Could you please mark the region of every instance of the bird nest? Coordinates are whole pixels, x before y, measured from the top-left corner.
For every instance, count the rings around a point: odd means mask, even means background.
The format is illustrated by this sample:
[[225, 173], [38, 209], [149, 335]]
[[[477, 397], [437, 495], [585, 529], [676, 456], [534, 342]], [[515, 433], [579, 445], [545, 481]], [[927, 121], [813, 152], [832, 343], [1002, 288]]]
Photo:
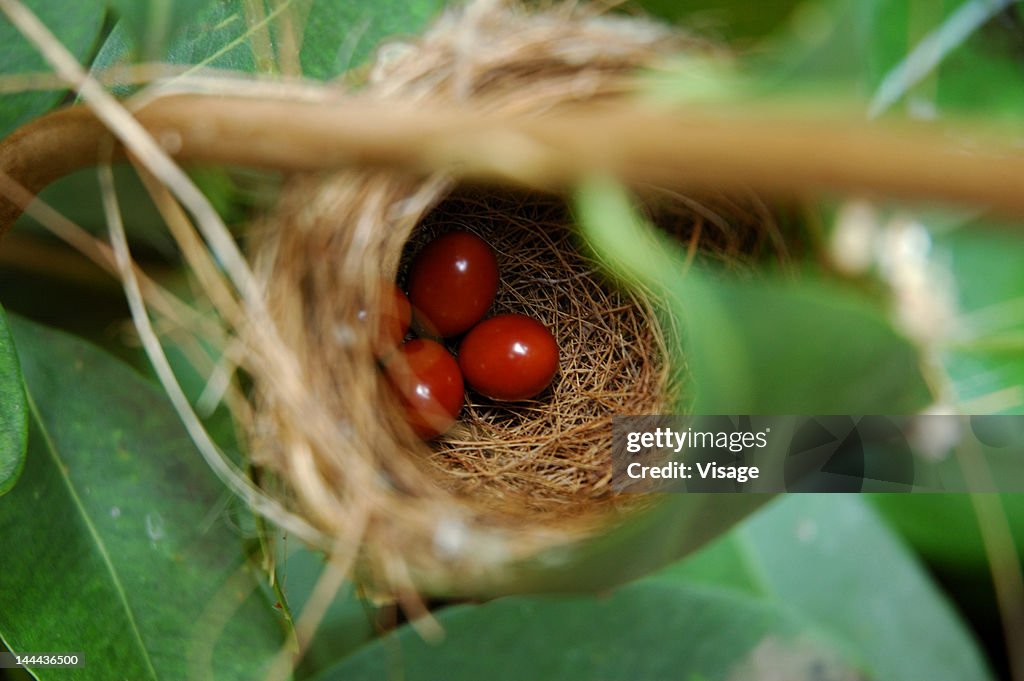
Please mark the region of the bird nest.
[[[650, 290], [616, 285], [583, 246], [563, 195], [456, 184], [448, 177], [403, 174], [392, 170], [347, 170], [339, 173], [292, 176], [273, 210], [251, 233], [249, 249], [274, 326], [296, 359], [287, 380], [253, 365], [253, 411], [248, 444], [262, 484], [338, 546], [358, 547], [358, 570], [379, 587], [396, 590], [468, 582], [546, 549], [591, 535], [628, 512], [630, 506], [611, 490], [611, 423], [614, 416], [676, 411], [686, 404], [686, 371], [674, 322]], [[483, 2], [447, 14], [417, 42], [382, 48], [362, 95], [383, 101], [470, 104], [482, 110], [530, 115], [624, 98], [638, 92], [637, 72], [677, 53], [712, 50], [710, 45], [639, 18], [602, 14], [572, 5], [537, 12]], [[471, 392], [455, 426], [434, 441], [422, 442], [412, 433], [378, 363], [362, 312], [381, 309], [393, 282], [403, 283], [410, 258], [434, 236], [457, 228], [480, 235], [496, 251], [501, 280], [491, 314], [514, 312], [538, 318], [555, 334], [560, 352], [559, 369], [550, 387], [534, 399], [509, 404], [495, 402]], [[691, 258], [700, 253], [742, 270], [767, 251], [785, 256], [770, 212], [755, 198], [715, 197], [698, 200], [654, 187], [639, 188], [649, 217], [676, 239]], [[251, 324], [243, 333], [264, 334], [266, 329]]]

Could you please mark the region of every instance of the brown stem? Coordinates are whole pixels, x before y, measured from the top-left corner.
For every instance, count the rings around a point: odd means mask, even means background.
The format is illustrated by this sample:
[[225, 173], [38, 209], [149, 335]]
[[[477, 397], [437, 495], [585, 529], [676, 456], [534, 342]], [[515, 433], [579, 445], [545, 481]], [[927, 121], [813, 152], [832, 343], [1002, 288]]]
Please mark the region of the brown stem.
[[[612, 173], [627, 182], [647, 182], [674, 187], [727, 189], [746, 186], [766, 193], [795, 194], [826, 190], [975, 203], [1015, 216], [1024, 216], [1024, 157], [1004, 152], [996, 143], [974, 142], [969, 150], [951, 142], [949, 131], [907, 124], [900, 126], [837, 120], [766, 119], [732, 111], [718, 115], [660, 111], [629, 103], [572, 110], [530, 118], [433, 105], [408, 106], [353, 97], [324, 103], [189, 94], [158, 98], [136, 113], [141, 123], [179, 160], [241, 165], [292, 171], [329, 170], [352, 165], [390, 167], [417, 172], [445, 172], [464, 179], [550, 188], [565, 187], [593, 172]], [[100, 138], [108, 135], [87, 108], [75, 107], [45, 115], [0, 142], [0, 168], [35, 192], [62, 175], [95, 163]], [[0, 198], [0, 233], [20, 214], [15, 205]]]
[[[35, 195], [51, 182], [76, 170], [95, 164], [99, 151], [99, 139], [109, 136], [104, 128], [85, 107], [74, 107], [49, 114], [22, 127], [0, 142], [0, 171]], [[22, 212], [22, 206], [5, 192], [0, 192], [0, 235], [1, 237]]]

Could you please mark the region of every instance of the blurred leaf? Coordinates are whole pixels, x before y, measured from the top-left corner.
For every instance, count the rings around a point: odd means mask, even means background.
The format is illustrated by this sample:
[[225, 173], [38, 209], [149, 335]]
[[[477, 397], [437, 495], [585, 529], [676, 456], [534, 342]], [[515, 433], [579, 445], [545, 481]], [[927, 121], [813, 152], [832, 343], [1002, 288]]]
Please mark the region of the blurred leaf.
[[745, 43], [757, 38], [762, 38], [777, 29], [803, 0], [764, 0], [758, 3], [756, 10], [752, 10], [750, 4], [741, 0], [690, 0], [684, 3], [673, 0], [636, 0], [635, 4], [654, 16], [677, 25], [686, 30], [693, 30], [700, 34], [734, 43]]
[[683, 323], [686, 342], [680, 352], [694, 378], [697, 402], [694, 413], [759, 414], [914, 413], [928, 402], [928, 391], [919, 370], [917, 354], [909, 342], [894, 332], [880, 311], [857, 295], [807, 273], [799, 283], [785, 283], [766, 276], [753, 281], [730, 281], [694, 267], [685, 273], [682, 268], [683, 257], [677, 245], [641, 222], [621, 187], [597, 179], [583, 186], [577, 194], [577, 209], [585, 238], [619, 276], [641, 279], [656, 290], [667, 290], [670, 309]]
[[24, 390], [17, 355], [7, 325], [6, 316], [0, 307], [0, 496], [6, 494], [15, 484], [23, 469], [27, 442], [27, 415]]
[[[341, 3], [330, 0], [313, 0], [308, 3], [287, 3], [265, 14], [264, 21], [275, 38], [278, 27], [275, 20], [287, 8], [299, 9], [294, 16], [302, 29], [300, 58], [303, 75], [317, 79], [329, 80], [366, 61], [382, 39], [392, 36], [405, 36], [417, 34], [444, 6], [444, 0], [417, 0], [413, 2]], [[251, 73], [258, 70], [249, 37], [253, 30], [247, 22], [243, 0], [221, 0], [208, 6], [183, 26], [175, 39], [159, 55], [167, 63], [201, 65]], [[108, 37], [92, 67], [98, 69], [134, 61], [133, 49], [134, 39], [128, 26], [121, 21]], [[261, 71], [274, 70], [268, 65], [259, 65]]]
[[[81, 61], [85, 60], [93, 49], [103, 25], [104, 13], [104, 0], [78, 0], [69, 3], [40, 0], [23, 0], [27, 5], [73, 55]], [[64, 95], [66, 87], [55, 90], [28, 91], [0, 95], [0, 138], [4, 137], [20, 125], [44, 113], [58, 104]], [[51, 73], [52, 69], [33, 47], [4, 15], [0, 14], [0, 61], [4, 75], [38, 73]]]
[[748, 75], [757, 74], [756, 87], [743, 89], [740, 94], [762, 93], [778, 98], [795, 97], [830, 105], [863, 106], [880, 76], [906, 53], [908, 1], [902, 0], [808, 0], [798, 4], [774, 34], [767, 36], [748, 56], [745, 70]]
[[[1024, 97], [1020, 90], [1024, 74], [1019, 63], [1019, 45], [1012, 45], [1010, 28], [990, 21], [1012, 4], [1012, 0], [967, 0], [955, 4], [945, 3], [945, 17], [940, 14], [941, 22], [903, 50], [905, 54], [886, 59], [891, 65], [877, 82], [870, 109], [872, 115], [880, 114], [930, 76], [937, 80], [932, 106], [939, 110], [982, 110], [989, 116], [1007, 108], [1011, 113], [1024, 111]], [[909, 4], [912, 20], [914, 11], [928, 6], [919, 2]], [[925, 110], [925, 115], [934, 115], [933, 111]], [[982, 80], [976, 76], [980, 73], [986, 74]], [[920, 107], [920, 100], [910, 103]]]
[[305, 26], [301, 54], [302, 71], [305, 76], [323, 80], [329, 80], [366, 61], [384, 38], [416, 35], [445, 6], [444, 0], [384, 0], [372, 3], [343, 3], [332, 0], [313, 0]]
[[169, 46], [163, 58], [169, 63], [201, 65], [207, 67], [236, 70], [250, 73], [258, 70], [249, 39], [250, 30], [243, 7], [244, 0], [233, 0], [226, 2], [222, 0], [209, 6], [195, 16], [184, 26], [179, 35]]
[[492, 598], [505, 595], [528, 593], [591, 593], [605, 591], [645, 575], [697, 550], [771, 499], [767, 494], [695, 494], [664, 494], [646, 508], [609, 520], [604, 532], [572, 544], [556, 546], [522, 561], [504, 564], [501, 570], [472, 576], [453, 571], [443, 577], [435, 573], [426, 577], [436, 580], [417, 584], [428, 595], [449, 598]]
[[[333, 664], [357, 650], [376, 636], [374, 621], [376, 608], [359, 597], [351, 582], [346, 582], [333, 599], [308, 646], [296, 674], [297, 678], [306, 677]], [[320, 554], [301, 547], [288, 552], [282, 550], [278, 560], [278, 577], [281, 583], [293, 616], [298, 617], [307, 605], [317, 583], [324, 571], [324, 557]]]
[[[86, 662], [75, 679], [255, 678], [284, 639], [278, 618], [259, 592], [257, 580], [244, 561], [237, 532], [224, 523], [226, 494], [196, 451], [168, 402], [151, 384], [100, 351], [77, 340], [21, 320], [11, 323], [22, 364], [31, 412], [29, 451], [22, 479], [10, 494], [0, 499], [0, 533], [8, 547], [3, 560], [5, 603], [0, 615], [2, 637], [16, 650], [84, 652]], [[37, 669], [39, 679], [67, 678], [66, 669]]]
[[947, 263], [957, 287], [963, 338], [954, 345], [944, 358], [958, 401], [972, 403], [974, 412], [1024, 413], [1024, 241], [1012, 226], [987, 223], [983, 220], [972, 220], [957, 229], [935, 239], [936, 258]]
[[[91, 75], [95, 76], [102, 71], [118, 65], [126, 65], [137, 61], [133, 53], [134, 43], [129, 30], [124, 21], [118, 21], [105, 37], [89, 66]], [[122, 96], [130, 92], [131, 88], [119, 85], [115, 85], [110, 88], [115, 94]]]
[[878, 681], [979, 681], [993, 678], [975, 641], [909, 551], [892, 534], [862, 498], [846, 495], [794, 495], [784, 497], [703, 551], [654, 576], [650, 579], [705, 584], [729, 588], [780, 608], [860, 663], [868, 678]]
[[[131, 166], [125, 163], [114, 165], [115, 185], [119, 204], [134, 248], [143, 247], [169, 260], [174, 258], [177, 252], [175, 244], [139, 177]], [[90, 167], [60, 178], [41, 191], [39, 197], [66, 217], [91, 233], [105, 236], [107, 229], [106, 217], [103, 210], [96, 170]], [[16, 229], [28, 230], [36, 234], [49, 234], [48, 230], [27, 214], [22, 214], [16, 223]]]
[[[600, 679], [604, 681], [648, 679], [700, 679], [708, 681], [753, 681], [757, 676], [758, 657], [790, 655], [797, 659], [788, 678], [792, 681], [809, 681], [813, 678], [849, 679], [849, 667], [832, 651], [801, 635], [799, 623], [778, 608], [718, 589], [677, 582], [645, 580], [625, 586], [605, 597], [549, 596], [509, 597], [481, 605], [456, 606], [436, 614], [445, 635], [441, 641], [430, 643], [408, 626], [370, 644], [340, 664], [314, 678], [318, 681], [400, 678], [410, 681], [433, 679], [552, 680]], [[822, 676], [813, 677], [811, 669], [817, 669]]]
[[[145, 263], [156, 259], [171, 263], [178, 263], [178, 246], [134, 168], [129, 163], [118, 163], [113, 166], [114, 179], [117, 198], [134, 255]], [[107, 233], [107, 225], [95, 168], [87, 168], [59, 178], [39, 193], [39, 198], [76, 224], [92, 234], [105, 238]], [[225, 169], [212, 167], [192, 167], [187, 170], [190, 177], [213, 204], [218, 213], [231, 226], [241, 225], [249, 214], [250, 198], [242, 193]], [[50, 238], [50, 231], [26, 213], [22, 213], [15, 224], [16, 229]]]
[[[685, 286], [688, 304], [699, 291], [706, 295], [690, 315], [687, 350], [698, 386], [698, 413], [915, 413], [929, 402], [929, 393], [919, 370], [917, 353], [909, 342], [895, 333], [881, 312], [857, 296], [824, 281], [805, 280], [795, 284], [766, 281], [756, 283], [710, 282], [701, 288]], [[714, 368], [737, 361], [751, 372], [743, 376], [733, 374], [727, 383], [713, 380], [722, 373]], [[727, 326], [720, 329], [708, 324], [703, 311], [714, 305], [716, 316], [727, 317]], [[733, 347], [721, 344], [721, 335], [733, 333]], [[738, 359], [732, 353], [733, 349], [741, 352]]]
[[945, 366], [953, 381], [958, 400], [971, 406], [971, 411], [1016, 414], [1024, 413], [1024, 369], [1021, 359], [1024, 348], [1024, 339], [1017, 339], [1011, 347], [1003, 349], [996, 347], [985, 349], [983, 340], [975, 341], [977, 347], [960, 349], [949, 353], [945, 360]]
[[[182, 25], [179, 32], [171, 42], [152, 58], [172, 64], [205, 66], [251, 73], [256, 69], [251, 46], [245, 36], [248, 28], [241, 0], [219, 0], [207, 5], [188, 17], [188, 22]], [[136, 39], [129, 24], [122, 20], [113, 29], [100, 49], [92, 65], [93, 71], [138, 61], [135, 52]], [[124, 94], [131, 88], [121, 88], [119, 93]]]
[[1000, 52], [997, 46], [1005, 42], [1005, 35], [1000, 36], [997, 29], [993, 28], [950, 56], [941, 66], [935, 97], [936, 107], [940, 112], [981, 114], [988, 120], [1003, 120], [1012, 125], [1016, 125], [1024, 113], [1024, 71], [1019, 56]]
[[162, 58], [166, 46], [181, 27], [193, 21], [197, 14], [204, 13], [208, 8], [221, 4], [216, 0], [109, 0], [109, 3], [122, 19], [133, 40], [134, 44], [142, 46], [140, 57], [145, 61], [154, 61]]
[[994, 20], [1012, 3], [1008, 0], [832, 0], [828, 2], [806, 2], [795, 12], [788, 28], [773, 39], [755, 61], [782, 92], [808, 89], [818, 82], [820, 99], [853, 96], [870, 104], [871, 115], [879, 115], [903, 100], [913, 115], [932, 117], [943, 111], [996, 113], [1024, 111], [1024, 97], [1021, 86], [1024, 75], [1020, 67], [1020, 27]]
[[[968, 495], [937, 494], [914, 495], [893, 494], [889, 495], [872, 495], [871, 500], [890, 522], [927, 561], [940, 567], [973, 572], [975, 577], [988, 582], [988, 560], [974, 507]], [[1024, 494], [1003, 494], [999, 497], [1017, 544], [1018, 552], [1024, 562]]]

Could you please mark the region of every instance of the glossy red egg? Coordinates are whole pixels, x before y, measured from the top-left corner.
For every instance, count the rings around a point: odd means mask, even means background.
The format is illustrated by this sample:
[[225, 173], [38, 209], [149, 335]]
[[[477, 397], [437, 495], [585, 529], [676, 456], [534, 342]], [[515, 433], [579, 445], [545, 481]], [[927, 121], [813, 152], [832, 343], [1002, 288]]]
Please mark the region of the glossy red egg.
[[443, 337], [455, 336], [466, 331], [484, 317], [493, 302], [498, 287], [498, 272], [496, 256], [489, 245], [476, 235], [461, 230], [445, 234], [428, 243], [417, 255], [411, 264], [408, 279], [409, 296], [412, 304], [427, 331]]
[[407, 420], [418, 436], [424, 439], [431, 439], [447, 431], [455, 423], [464, 401], [464, 388], [463, 379], [457, 363], [450, 353], [439, 343], [425, 339], [416, 339], [403, 344], [385, 366], [388, 377], [404, 408]]
[[494, 317], [478, 324], [462, 340], [459, 350], [459, 364], [466, 382], [478, 392], [493, 399], [510, 401], [528, 399], [542, 392], [551, 382], [558, 368], [559, 352], [554, 335], [540, 322], [527, 316], [507, 314]]

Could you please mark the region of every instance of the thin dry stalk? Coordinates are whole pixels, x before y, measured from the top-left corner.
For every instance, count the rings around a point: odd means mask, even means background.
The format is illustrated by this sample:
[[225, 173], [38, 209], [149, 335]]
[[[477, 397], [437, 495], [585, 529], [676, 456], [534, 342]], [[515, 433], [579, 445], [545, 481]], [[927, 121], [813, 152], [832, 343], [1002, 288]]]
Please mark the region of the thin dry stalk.
[[[30, 10], [17, 0], [0, 0], [0, 6], [23, 35], [35, 45], [60, 76], [66, 79], [92, 108], [96, 115], [151, 173], [165, 183], [195, 217], [204, 237], [249, 308], [249, 323], [259, 326], [262, 332], [253, 336], [254, 354], [266, 355], [267, 350], [274, 356], [263, 375], [275, 385], [284, 405], [297, 417], [309, 410], [302, 384], [295, 382], [292, 355], [280, 342], [274, 324], [268, 316], [256, 283], [243, 256], [220, 217], [200, 191], [131, 114], [96, 82]], [[277, 502], [264, 494], [239, 472], [214, 444], [185, 398], [152, 328], [124, 240], [115, 203], [108, 210], [113, 244], [119, 270], [138, 331], [157, 374], [185, 425], [207, 462], [224, 483], [252, 507], [283, 527], [289, 527], [308, 540], [323, 542], [323, 536], [301, 518], [289, 513]], [[99, 135], [97, 159], [109, 160], [111, 154], [107, 136]]]
[[214, 472], [253, 509], [280, 522], [285, 528], [308, 541], [321, 541], [321, 535], [301, 519], [284, 511], [277, 503], [261, 494], [227, 459], [212, 440], [189, 403], [164, 353], [149, 316], [134, 268], [114, 188], [113, 175], [108, 163], [100, 167], [100, 178], [104, 209], [107, 217], [115, 259], [135, 325], [147, 354], [164, 388], [190, 435], [208, 462], [214, 462]]
[[[83, 255], [113, 277], [119, 279], [114, 253], [110, 246], [64, 216], [44, 201], [35, 196], [12, 178], [0, 171], [0, 191], [24, 208], [25, 212], [38, 222], [51, 233]], [[142, 293], [148, 304], [176, 327], [189, 329], [193, 333], [217, 341], [223, 329], [200, 314], [190, 306], [147, 276], [142, 270], [135, 266], [135, 273], [139, 280]]]

